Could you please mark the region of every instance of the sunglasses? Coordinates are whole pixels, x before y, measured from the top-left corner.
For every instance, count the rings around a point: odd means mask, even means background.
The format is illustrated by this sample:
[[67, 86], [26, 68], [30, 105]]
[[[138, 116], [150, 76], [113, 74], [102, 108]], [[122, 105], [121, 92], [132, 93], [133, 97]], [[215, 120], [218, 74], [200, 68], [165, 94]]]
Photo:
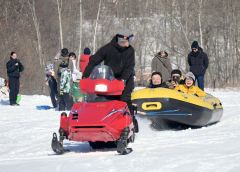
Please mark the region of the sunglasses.
[[193, 48], [192, 51], [197, 51], [199, 49]]

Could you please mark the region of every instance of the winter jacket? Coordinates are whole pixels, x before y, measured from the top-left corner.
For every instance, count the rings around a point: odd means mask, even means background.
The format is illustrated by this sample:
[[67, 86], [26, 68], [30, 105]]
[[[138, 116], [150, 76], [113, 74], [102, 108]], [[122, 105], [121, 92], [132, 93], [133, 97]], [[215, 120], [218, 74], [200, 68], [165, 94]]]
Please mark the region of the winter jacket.
[[160, 57], [160, 56], [158, 53], [152, 60], [151, 69], [152, 67], [152, 72], [160, 72], [162, 75], [163, 82], [165, 82], [170, 79], [171, 75], [172, 67], [170, 61], [171, 60], [167, 57]]
[[[24, 66], [22, 64], [19, 59], [13, 59], [11, 56], [10, 59], [7, 63], [6, 65], [7, 69], [7, 74], [9, 78], [11, 77], [15, 78], [19, 78], [20, 76], [20, 71], [21, 73], [24, 69]], [[15, 64], [19, 63], [18, 64], [18, 65]]]
[[75, 60], [70, 60], [69, 63], [69, 69], [71, 69], [72, 77], [72, 81], [75, 82], [79, 82], [79, 81], [82, 77], [82, 73], [78, 71], [80, 70], [77, 69], [77, 64], [76, 66], [77, 61]]
[[[177, 84], [175, 80], [174, 82], [172, 79], [167, 81], [166, 83], [167, 87], [167, 88], [174, 89], [176, 85], [182, 84], [186, 83], [184, 81], [184, 79], [180, 78], [179, 82], [177, 82]], [[176, 84], [174, 84], [175, 82]]]
[[60, 85], [60, 92], [66, 93], [70, 93], [71, 85], [71, 73], [70, 69], [66, 68], [64, 68], [61, 70]]
[[188, 87], [185, 85], [179, 84], [181, 85], [177, 85], [175, 88], [175, 90], [185, 93], [198, 96], [201, 97], [205, 97], [206, 95], [207, 94], [198, 87], [193, 85], [194, 86]]
[[133, 78], [135, 62], [135, 52], [134, 48], [130, 45], [129, 47], [122, 47], [118, 45], [117, 41], [117, 37], [115, 36], [110, 43], [107, 44], [101, 48], [92, 56], [91, 57], [88, 65], [85, 70], [83, 74], [83, 78], [88, 77], [95, 66], [99, 64], [103, 61], [104, 61], [104, 65], [110, 66], [113, 71], [114, 74], [117, 79], [124, 79], [126, 84], [124, 89], [123, 94], [126, 94], [126, 99], [130, 99], [130, 95], [134, 87], [134, 83]]
[[84, 72], [87, 65], [88, 65], [90, 57], [90, 55], [84, 54], [83, 53], [80, 57], [80, 61], [79, 68], [81, 72]]
[[196, 53], [192, 52], [189, 53], [188, 58], [188, 63], [190, 67], [190, 71], [196, 76], [203, 75], [205, 74], [206, 70], [208, 67], [209, 62], [207, 54], [203, 52], [202, 48], [200, 47], [199, 47], [197, 52]]
[[148, 87], [149, 88], [168, 88], [165, 82], [162, 83], [158, 85], [153, 85], [151, 82]]

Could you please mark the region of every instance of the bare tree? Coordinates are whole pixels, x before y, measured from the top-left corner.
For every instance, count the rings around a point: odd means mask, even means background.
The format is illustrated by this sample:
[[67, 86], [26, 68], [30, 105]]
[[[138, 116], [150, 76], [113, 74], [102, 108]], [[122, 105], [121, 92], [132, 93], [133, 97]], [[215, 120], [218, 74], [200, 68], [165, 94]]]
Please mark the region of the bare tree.
[[96, 50], [96, 40], [97, 32], [98, 22], [100, 14], [102, 0], [99, 0], [98, 10], [97, 15], [95, 26], [94, 32], [93, 47], [93, 52], [97, 51]]
[[63, 38], [62, 23], [62, 0], [56, 0], [57, 2], [58, 11], [59, 25], [60, 39], [60, 45], [62, 49], [63, 47]]
[[201, 19], [202, 13], [202, 8], [203, 0], [198, 0], [199, 4], [199, 8], [198, 19], [199, 27], [200, 41], [201, 47], [204, 48], [203, 42], [203, 38], [202, 25]]
[[42, 52], [41, 37], [40, 29], [38, 19], [36, 13], [35, 4], [35, 0], [31, 0], [33, 1], [31, 3], [30, 0], [28, 0], [29, 7], [32, 15], [32, 17], [34, 24], [37, 36], [37, 50], [39, 58], [39, 60], [41, 68], [43, 67], [44, 63], [43, 55]]

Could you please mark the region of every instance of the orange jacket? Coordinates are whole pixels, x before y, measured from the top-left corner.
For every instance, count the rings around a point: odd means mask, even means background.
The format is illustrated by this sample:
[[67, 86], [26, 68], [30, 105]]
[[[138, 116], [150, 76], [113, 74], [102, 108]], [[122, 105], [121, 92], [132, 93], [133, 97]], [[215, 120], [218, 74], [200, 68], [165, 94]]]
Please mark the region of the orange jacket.
[[184, 85], [180, 84], [181, 85], [177, 85], [175, 88], [175, 90], [180, 91], [184, 93], [190, 94], [192, 95], [196, 95], [200, 97], [202, 97], [206, 96], [206, 93], [198, 87], [196, 86], [186, 87], [188, 86]]

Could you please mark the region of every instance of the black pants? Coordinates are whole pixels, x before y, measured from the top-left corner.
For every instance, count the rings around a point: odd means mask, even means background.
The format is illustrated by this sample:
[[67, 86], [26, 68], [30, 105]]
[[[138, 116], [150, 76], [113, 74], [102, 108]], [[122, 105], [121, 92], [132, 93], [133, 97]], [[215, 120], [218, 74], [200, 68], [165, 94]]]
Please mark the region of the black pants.
[[9, 77], [9, 91], [10, 89], [9, 95], [10, 105], [15, 104], [16, 104], [16, 102], [17, 96], [19, 92], [19, 88], [20, 84], [19, 82], [19, 78], [11, 77]]
[[70, 96], [69, 93], [63, 93], [63, 95], [60, 95], [59, 98], [59, 111], [70, 110], [71, 110], [73, 103], [73, 101]]
[[50, 79], [49, 77], [48, 83], [49, 87], [49, 91], [51, 99], [52, 104], [55, 109], [57, 106], [57, 98], [58, 94], [57, 87], [57, 83], [55, 78], [51, 77]]

